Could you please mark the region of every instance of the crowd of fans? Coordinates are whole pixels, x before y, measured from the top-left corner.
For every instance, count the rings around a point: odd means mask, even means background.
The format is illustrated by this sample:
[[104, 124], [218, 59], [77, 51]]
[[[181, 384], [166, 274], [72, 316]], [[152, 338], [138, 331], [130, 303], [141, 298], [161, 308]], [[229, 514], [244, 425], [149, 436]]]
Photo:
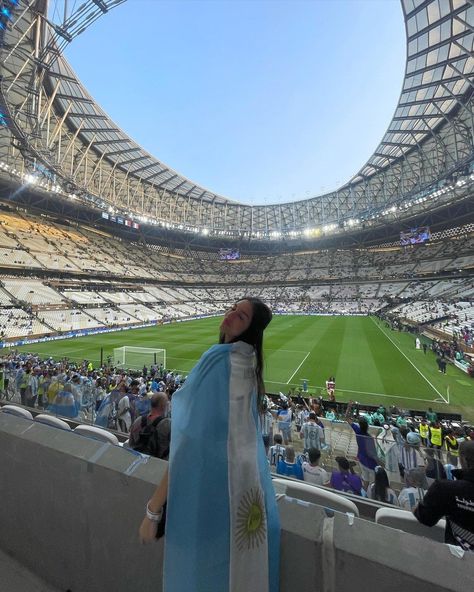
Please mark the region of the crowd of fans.
[[43, 360], [37, 355], [14, 352], [2, 357], [3, 383], [0, 387], [5, 397], [16, 402], [60, 416], [81, 421], [95, 423], [100, 426], [128, 433], [132, 424], [137, 418], [150, 413], [153, 394], [164, 393], [170, 401], [173, 393], [184, 382], [184, 377], [180, 374], [168, 371], [161, 365], [152, 365], [138, 370], [126, 371], [114, 367], [111, 361], [96, 370], [88, 359], [78, 363], [65, 358], [57, 362], [51, 358]]
[[[474, 428], [460, 425], [456, 428], [441, 424], [435, 412], [430, 407], [418, 424], [394, 408], [386, 410], [382, 405], [372, 413], [359, 414], [357, 406], [350, 403], [342, 416], [337, 413], [338, 407], [331, 402], [326, 409], [323, 399], [293, 402], [290, 396], [275, 400], [267, 396], [260, 414], [260, 426], [270, 466], [274, 472], [315, 485], [329, 487], [339, 492], [365, 497], [408, 510], [417, 512], [430, 487], [441, 481], [453, 480], [459, 465], [460, 450], [464, 442], [474, 442]], [[164, 368], [162, 364], [129, 371], [114, 368], [110, 361], [99, 369], [86, 359], [78, 364], [65, 358], [57, 362], [51, 358], [43, 360], [37, 355], [12, 352], [2, 358], [3, 382], [0, 386], [3, 395], [31, 408], [37, 408], [62, 417], [92, 422], [99, 426], [120, 431], [129, 437], [127, 445], [141, 452], [168, 459], [172, 420], [172, 395], [183, 384], [185, 377]], [[355, 434], [358, 449], [356, 459], [334, 454], [327, 433], [333, 423], [348, 423]], [[466, 548], [470, 549], [469, 536], [462, 539]]]
[[[459, 445], [465, 441], [474, 441], [474, 428], [467, 426], [451, 427], [441, 424], [435, 412], [430, 407], [418, 424], [401, 413], [393, 413], [394, 408], [387, 410], [382, 406], [373, 412], [359, 415], [356, 409], [349, 406], [349, 413], [338, 419], [332, 407], [325, 410], [320, 399], [304, 407], [283, 402], [281, 408], [265, 413], [264, 443], [273, 442], [272, 446], [267, 445], [269, 463], [277, 473], [320, 485], [326, 485], [341, 491], [367, 497], [412, 510], [433, 482], [440, 479], [452, 479], [453, 471], [459, 467]], [[333, 422], [348, 422], [356, 435], [358, 451], [356, 459], [349, 459], [343, 456], [332, 457], [330, 445], [326, 443], [326, 430], [332, 429], [320, 419], [325, 416]]]
[[[325, 432], [330, 428], [317, 417], [325, 412], [319, 399], [314, 405], [316, 412], [311, 410], [312, 406], [302, 410], [294, 406], [296, 417], [303, 415], [295, 425], [295, 430], [288, 433], [288, 408], [287, 404], [284, 414], [274, 410], [274, 444], [268, 450], [269, 463], [278, 474], [357, 496], [362, 496], [412, 512], [421, 524], [433, 527], [442, 517], [446, 518], [445, 541], [468, 551], [474, 551], [474, 517], [471, 512], [474, 505], [474, 428], [460, 425], [457, 429], [441, 424], [436, 413], [430, 407], [418, 424], [408, 423], [403, 414], [394, 416], [381, 405], [370, 418], [358, 415], [349, 403], [345, 417], [339, 420], [349, 423], [357, 438], [357, 456], [354, 461], [342, 455], [331, 459], [331, 449], [326, 443]], [[296, 456], [292, 441], [297, 434], [304, 442], [302, 454]], [[370, 430], [369, 418], [373, 424], [382, 420], [382, 426]], [[338, 421], [331, 410], [331, 421]], [[326, 461], [321, 462], [323, 454]]]

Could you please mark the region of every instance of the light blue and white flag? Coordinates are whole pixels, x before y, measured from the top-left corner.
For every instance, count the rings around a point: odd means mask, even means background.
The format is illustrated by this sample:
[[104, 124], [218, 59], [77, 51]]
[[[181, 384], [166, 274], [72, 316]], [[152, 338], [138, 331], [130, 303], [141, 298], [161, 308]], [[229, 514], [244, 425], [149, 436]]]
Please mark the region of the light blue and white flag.
[[275, 497], [258, 420], [256, 400], [255, 357], [252, 347], [242, 342], [231, 344], [215, 345], [203, 355], [181, 389], [173, 395], [173, 424], [170, 456], [167, 516], [165, 543], [164, 592], [278, 592], [279, 572], [279, 520]]

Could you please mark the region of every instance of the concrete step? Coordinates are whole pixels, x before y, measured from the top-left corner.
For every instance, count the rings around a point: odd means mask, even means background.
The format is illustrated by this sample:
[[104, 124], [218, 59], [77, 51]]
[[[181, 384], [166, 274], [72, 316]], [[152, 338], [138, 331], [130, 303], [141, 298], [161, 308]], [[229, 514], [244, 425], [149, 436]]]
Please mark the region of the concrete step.
[[60, 592], [59, 589], [53, 587], [39, 578], [32, 572], [15, 559], [4, 552], [0, 549], [0, 565], [1, 583], [0, 588], [6, 592]]

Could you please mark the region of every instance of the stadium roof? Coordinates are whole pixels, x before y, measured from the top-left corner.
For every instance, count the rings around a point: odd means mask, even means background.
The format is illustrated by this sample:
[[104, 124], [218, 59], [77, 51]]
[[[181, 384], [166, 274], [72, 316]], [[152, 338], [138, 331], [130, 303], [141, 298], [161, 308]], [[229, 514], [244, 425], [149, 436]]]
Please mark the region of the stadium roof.
[[[471, 0], [402, 0], [407, 36], [407, 59], [405, 76], [399, 102], [388, 129], [374, 153], [368, 161], [349, 183], [355, 183], [373, 175], [420, 146], [446, 119], [466, 94], [472, 92], [474, 64], [474, 7]], [[216, 203], [236, 203], [200, 186], [169, 167], [147, 152], [123, 132], [95, 102], [80, 82], [65, 58], [61, 55], [49, 72], [55, 89], [58, 84], [55, 99], [67, 115], [68, 122], [83, 138], [86, 144], [92, 143], [92, 148], [129, 175], [135, 176], [159, 189], [163, 189], [184, 196]]]
[[101, 154], [115, 166], [121, 169], [130, 175], [137, 176], [144, 181], [152, 184], [156, 189], [162, 189], [199, 200], [203, 199], [216, 203], [223, 203], [231, 201], [208, 190], [191, 181], [151, 155], [119, 128], [92, 98], [80, 82], [65, 58], [61, 55], [53, 65], [49, 73], [54, 88], [58, 90], [55, 96], [60, 109], [67, 114], [67, 120], [74, 130], [78, 131], [86, 144], [92, 143], [92, 149]]
[[407, 59], [405, 77], [398, 105], [390, 125], [379, 146], [366, 164], [352, 180], [356, 181], [371, 175], [418, 146], [448, 117], [451, 111], [457, 107], [459, 99], [472, 90], [474, 64], [473, 43], [474, 9], [472, 0], [468, 2], [461, 0], [402, 0], [407, 38]]
[[407, 35], [407, 63], [401, 94], [391, 122], [376, 151], [356, 175], [336, 191], [303, 200], [272, 205], [249, 205], [230, 200], [195, 183], [149, 154], [116, 125], [87, 92], [62, 54], [62, 48], [96, 19], [125, 0], [86, 0], [78, 7], [74, 2], [72, 15], [54, 24], [46, 15], [47, 0], [3, 0], [17, 7], [15, 19], [10, 14], [0, 31], [0, 65], [2, 69], [0, 88], [0, 168], [29, 182], [32, 174], [40, 177], [47, 188], [72, 200], [82, 200], [95, 207], [179, 232], [200, 233], [225, 240], [238, 237], [243, 240], [317, 239], [332, 234], [379, 226], [443, 207], [469, 197], [474, 183], [474, 77], [474, 0], [401, 0]]

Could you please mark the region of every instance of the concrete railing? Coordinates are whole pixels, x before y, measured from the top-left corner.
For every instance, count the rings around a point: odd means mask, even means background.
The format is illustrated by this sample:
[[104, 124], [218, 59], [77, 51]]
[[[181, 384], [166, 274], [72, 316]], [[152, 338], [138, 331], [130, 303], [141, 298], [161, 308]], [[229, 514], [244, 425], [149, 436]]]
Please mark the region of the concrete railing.
[[[32, 421], [0, 412], [0, 548], [58, 589], [75, 592], [130, 591], [157, 592], [161, 590], [163, 542], [141, 547], [138, 541], [137, 529], [144, 515], [144, 506], [162, 475], [166, 464], [154, 458], [144, 459], [131, 451]], [[349, 515], [324, 511], [322, 507], [282, 496], [279, 501], [282, 529], [280, 592], [320, 590], [327, 592], [365, 592], [372, 587], [381, 590], [415, 590], [419, 592], [466, 591], [474, 580], [474, 553], [458, 557], [445, 545]]]

